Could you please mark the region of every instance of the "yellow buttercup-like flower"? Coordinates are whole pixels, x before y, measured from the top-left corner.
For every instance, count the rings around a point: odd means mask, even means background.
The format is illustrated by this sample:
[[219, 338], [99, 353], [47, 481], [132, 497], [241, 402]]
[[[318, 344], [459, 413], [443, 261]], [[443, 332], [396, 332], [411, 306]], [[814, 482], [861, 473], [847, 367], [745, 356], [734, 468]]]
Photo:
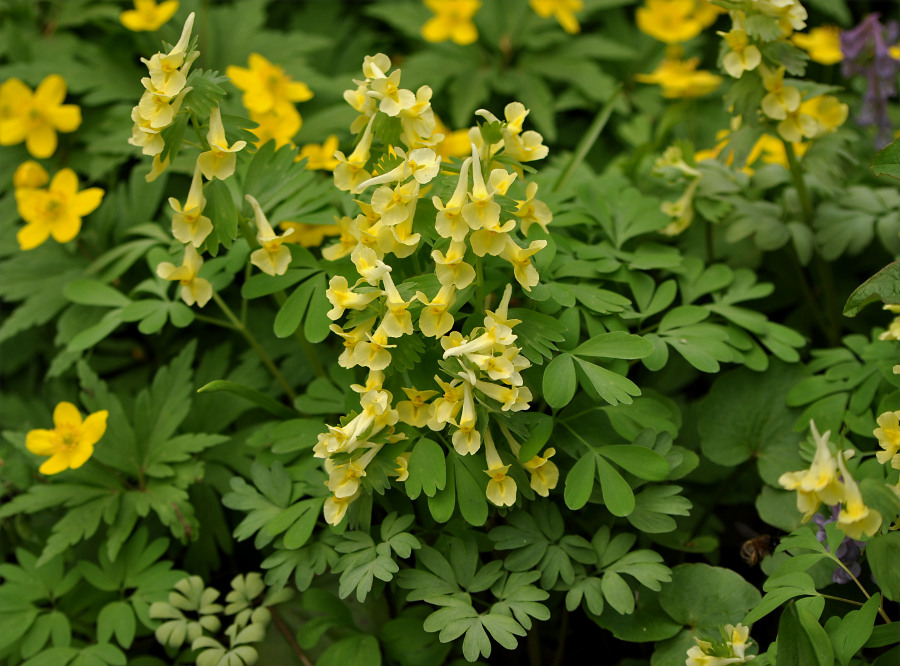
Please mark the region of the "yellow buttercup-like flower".
[[108, 411], [102, 410], [89, 415], [85, 420], [76, 406], [68, 402], [60, 402], [55, 408], [53, 416], [54, 430], [39, 429], [31, 430], [26, 437], [26, 446], [29, 451], [37, 455], [50, 457], [39, 468], [40, 472], [47, 475], [59, 473], [67, 469], [78, 469], [93, 455], [94, 446], [106, 432]]
[[531, 7], [540, 17], [545, 18], [554, 17], [567, 33], [574, 34], [580, 32], [580, 26], [575, 14], [584, 8], [584, 0], [528, 0]]
[[49, 175], [45, 169], [37, 161], [29, 160], [19, 165], [16, 170], [13, 177], [13, 184], [15, 189], [31, 189], [43, 187], [49, 182]]
[[251, 53], [248, 59], [248, 68], [230, 66], [226, 67], [226, 74], [235, 86], [244, 92], [242, 100], [244, 106], [249, 110], [256, 113], [264, 113], [270, 111], [275, 107], [310, 100], [314, 94], [305, 83], [293, 80], [280, 66], [274, 64], [258, 53]]
[[425, 5], [436, 15], [423, 24], [421, 34], [425, 40], [436, 43], [451, 40], [460, 45], [467, 45], [476, 41], [478, 37], [477, 29], [471, 19], [481, 6], [481, 0], [424, 0]]
[[710, 4], [704, 0], [646, 0], [645, 5], [637, 9], [635, 17], [639, 30], [659, 41], [669, 44], [679, 44], [689, 41], [701, 33], [703, 29], [711, 25], [723, 10]]
[[330, 134], [322, 144], [307, 144], [302, 147], [297, 157], [297, 161], [308, 159], [305, 168], [309, 170], [322, 170], [333, 171], [340, 163], [334, 156], [339, 146], [338, 136]]
[[56, 174], [47, 189], [25, 188], [17, 188], [15, 194], [19, 213], [27, 225], [16, 234], [21, 249], [30, 250], [42, 244], [51, 236], [58, 242], [63, 243], [73, 240], [80, 230], [82, 217], [88, 215], [100, 205], [104, 192], [101, 188], [90, 188], [78, 192], [78, 180], [74, 171], [65, 167]]
[[175, 0], [166, 0], [159, 4], [154, 0], [134, 0], [135, 9], [123, 11], [120, 15], [120, 21], [128, 29], [134, 31], [155, 31], [170, 20], [179, 7], [179, 2]]
[[55, 152], [57, 145], [57, 132], [73, 132], [81, 125], [81, 109], [75, 104], [63, 104], [66, 94], [66, 81], [58, 74], [52, 74], [43, 79], [34, 92], [18, 78], [7, 79], [0, 87], [0, 106], [5, 110], [0, 116], [0, 145], [8, 146], [24, 142], [29, 153], [38, 158], [48, 158]]
[[681, 60], [665, 58], [659, 64], [654, 71], [648, 74], [636, 74], [635, 79], [640, 82], [661, 85], [663, 97], [670, 98], [691, 98], [704, 96], [716, 90], [722, 81], [721, 77], [711, 72], [697, 69], [699, 58], [693, 58], [686, 60]]
[[807, 33], [794, 33], [790, 39], [799, 47], [805, 50], [809, 55], [811, 61], [826, 65], [835, 64], [844, 60], [840, 42], [840, 29], [836, 26], [823, 26], [810, 29]]

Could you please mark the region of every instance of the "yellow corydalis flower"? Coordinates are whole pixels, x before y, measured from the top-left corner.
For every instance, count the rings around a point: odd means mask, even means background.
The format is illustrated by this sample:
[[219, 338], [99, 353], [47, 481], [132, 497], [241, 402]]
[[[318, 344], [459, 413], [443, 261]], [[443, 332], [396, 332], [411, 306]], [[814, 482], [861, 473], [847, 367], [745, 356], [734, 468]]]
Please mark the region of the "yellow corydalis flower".
[[506, 475], [511, 465], [504, 465], [497, 451], [488, 426], [484, 433], [485, 455], [488, 468], [485, 472], [490, 478], [486, 490], [487, 499], [497, 506], [512, 506], [516, 500], [517, 487], [514, 479]]
[[584, 8], [584, 0], [529, 0], [529, 4], [535, 13], [544, 19], [553, 16], [566, 32], [573, 34], [580, 32], [580, 26], [575, 14]]
[[857, 484], [850, 474], [844, 462], [844, 455], [837, 455], [837, 461], [843, 480], [844, 497], [845, 503], [836, 521], [836, 526], [852, 539], [859, 540], [863, 533], [871, 537], [878, 531], [882, 522], [882, 516], [878, 511], [871, 509], [865, 505]]
[[449, 39], [460, 45], [467, 45], [477, 41], [478, 33], [472, 18], [481, 6], [481, 0], [424, 0], [424, 4], [436, 15], [424, 24], [421, 30], [422, 37], [427, 41], [435, 43], [445, 41]]
[[[65, 168], [55, 174], [47, 189], [39, 189], [31, 187], [15, 189], [15, 193], [19, 214], [26, 223], [25, 227], [18, 231], [17, 240], [22, 250], [30, 250], [42, 244], [51, 236], [58, 242], [65, 243], [75, 238], [80, 230], [83, 217], [94, 211], [100, 204], [104, 194], [103, 190], [96, 187], [78, 191], [78, 180], [74, 170]], [[46, 176], [46, 171], [43, 175], [37, 174], [38, 178], [34, 182], [38, 182]]]
[[131, 31], [156, 31], [173, 17], [179, 6], [179, 2], [175, 0], [166, 0], [159, 4], [154, 0], [134, 0], [135, 9], [123, 11], [120, 15], [120, 23]]
[[290, 249], [284, 245], [285, 238], [293, 234], [293, 229], [289, 229], [281, 235], [277, 235], [263, 212], [259, 203], [254, 197], [248, 194], [244, 197], [253, 207], [257, 229], [257, 241], [261, 244], [260, 248], [251, 253], [250, 258], [251, 263], [270, 276], [282, 275], [286, 272], [291, 259]]
[[398, 415], [399, 421], [411, 426], [418, 428], [423, 428], [433, 418], [434, 406], [426, 402], [438, 394], [438, 391], [431, 390], [423, 391], [419, 391], [414, 388], [405, 388], [404, 386], [403, 390], [409, 400], [397, 402], [396, 408]]
[[81, 109], [75, 104], [63, 104], [66, 94], [66, 81], [58, 74], [51, 74], [43, 79], [34, 92], [18, 78], [10, 78], [0, 85], [0, 108], [4, 109], [0, 117], [0, 145], [9, 146], [25, 142], [29, 153], [36, 158], [48, 158], [55, 152], [57, 145], [57, 132], [73, 132], [81, 125]]
[[744, 72], [754, 70], [762, 61], [761, 53], [755, 45], [750, 43], [747, 33], [742, 29], [736, 28], [727, 33], [717, 33], [724, 37], [729, 48], [729, 52], [723, 57], [722, 64], [727, 73], [734, 78], [741, 78]]
[[208, 280], [198, 277], [199, 271], [203, 264], [203, 260], [193, 245], [186, 245], [182, 265], [178, 267], [169, 262], [161, 262], [157, 267], [157, 275], [165, 280], [178, 281], [181, 286], [180, 297], [189, 307], [195, 303], [202, 308], [212, 298], [213, 292], [212, 285]]
[[201, 214], [206, 203], [202, 189], [201, 167], [198, 163], [195, 168], [190, 189], [183, 207], [178, 200], [173, 197], [169, 197], [169, 204], [175, 212], [172, 222], [172, 232], [174, 237], [182, 243], [189, 243], [198, 249], [213, 229], [212, 221]]
[[877, 420], [878, 427], [873, 432], [879, 444], [885, 450], [876, 452], [876, 458], [880, 464], [890, 463], [893, 468], [900, 469], [900, 411], [889, 411], [880, 415]]
[[804, 513], [803, 522], [808, 521], [818, 509], [820, 501], [832, 506], [839, 503], [844, 497], [844, 488], [839, 479], [839, 464], [828, 445], [830, 430], [820, 435], [813, 421], [810, 425], [816, 447], [816, 452], [809, 469], [793, 472], [783, 473], [777, 482], [788, 490], [796, 490], [798, 494], [797, 500], [798, 510]]
[[37, 455], [50, 457], [39, 468], [40, 473], [49, 475], [58, 473], [68, 469], [78, 469], [93, 455], [94, 446], [104, 435], [107, 425], [108, 411], [102, 410], [89, 415], [85, 420], [76, 406], [68, 402], [60, 402], [53, 412], [54, 430], [40, 429], [31, 430], [26, 437], [26, 446], [29, 451]]
[[211, 181], [214, 177], [222, 181], [234, 173], [236, 166], [236, 153], [246, 146], [246, 141], [237, 141], [230, 148], [228, 145], [221, 116], [221, 109], [217, 106], [211, 113], [207, 140], [211, 150], [201, 153], [198, 157], [197, 164], [206, 179]]
[[811, 61], [826, 65], [836, 64], [844, 60], [840, 42], [840, 30], [838, 26], [828, 25], [810, 29], [807, 33], [794, 33], [791, 38], [792, 42], [807, 52]]
[[421, 291], [416, 291], [416, 298], [423, 306], [419, 319], [419, 328], [424, 336], [438, 338], [444, 335], [452, 329], [454, 322], [453, 316], [448, 310], [454, 304], [456, 289], [451, 285], [442, 286], [435, 297], [431, 300]]

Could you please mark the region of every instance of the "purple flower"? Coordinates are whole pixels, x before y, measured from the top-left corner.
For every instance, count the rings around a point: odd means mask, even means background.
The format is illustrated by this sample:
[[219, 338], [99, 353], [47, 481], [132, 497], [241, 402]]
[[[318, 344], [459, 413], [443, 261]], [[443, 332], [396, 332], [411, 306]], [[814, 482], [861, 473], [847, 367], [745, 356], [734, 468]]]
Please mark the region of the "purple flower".
[[878, 129], [876, 136], [876, 144], [880, 148], [890, 142], [892, 135], [892, 126], [887, 113], [887, 103], [889, 98], [897, 94], [896, 80], [900, 62], [892, 58], [889, 52], [889, 47], [897, 41], [900, 30], [896, 21], [891, 20], [884, 24], [880, 22], [878, 12], [869, 15], [856, 27], [851, 30], [841, 32], [840, 38], [843, 55], [842, 74], [846, 77], [860, 75], [866, 78], [867, 84], [862, 106], [857, 115], [856, 122], [863, 127], [876, 125]]
[[[861, 567], [859, 560], [865, 542], [855, 540], [846, 536], [833, 554], [848, 568], [853, 577], [858, 577], [861, 572]], [[832, 512], [831, 518], [827, 518], [823, 515], [818, 513], [813, 516], [813, 521], [819, 526], [816, 534], [817, 540], [828, 549], [825, 525], [836, 522], [840, 512], [840, 505], [831, 506]], [[844, 584], [849, 582], [853, 579], [844, 569], [839, 567], [833, 572], [832, 577], [833, 583]]]

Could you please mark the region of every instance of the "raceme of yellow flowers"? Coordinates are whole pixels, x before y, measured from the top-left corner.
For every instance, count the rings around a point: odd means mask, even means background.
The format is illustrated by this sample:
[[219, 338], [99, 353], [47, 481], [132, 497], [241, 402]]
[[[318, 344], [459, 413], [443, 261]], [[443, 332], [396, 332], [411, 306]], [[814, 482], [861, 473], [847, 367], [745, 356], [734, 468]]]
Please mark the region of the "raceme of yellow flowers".
[[830, 430], [821, 435], [811, 421], [811, 429], [816, 446], [816, 453], [808, 469], [782, 474], [778, 483], [788, 490], [797, 490], [797, 509], [804, 513], [803, 522], [808, 521], [816, 512], [822, 502], [828, 505], [842, 505], [836, 524], [847, 536], [859, 540], [864, 533], [871, 537], [881, 527], [882, 517], [879, 512], [866, 506], [857, 483], [847, 469], [845, 460], [854, 454], [852, 450], [840, 451], [835, 455], [829, 446]]
[[[516, 502], [516, 486], [493, 440], [489, 420], [478, 414], [526, 410], [532, 397], [520, 373], [531, 365], [517, 347], [514, 329], [519, 322], [508, 315], [513, 286], [508, 283], [494, 311], [477, 302], [482, 286], [482, 263], [493, 257], [505, 263], [526, 293], [539, 282], [532, 257], [547, 244], [545, 240], [520, 241], [533, 224], [545, 230], [553, 215], [536, 197], [538, 184], [528, 183], [523, 200], [511, 200], [510, 189], [521, 174], [519, 163], [543, 158], [548, 153], [539, 133], [522, 128], [528, 112], [519, 102], [506, 105], [504, 122], [485, 110], [477, 111], [496, 132], [488, 142], [478, 126], [469, 130], [470, 154], [457, 166], [444, 165], [433, 147], [441, 141], [430, 102], [432, 91], [427, 85], [414, 92], [400, 87], [401, 73], [384, 53], [365, 57], [362, 79], [344, 97], [360, 115], [351, 128], [361, 136], [351, 155], [336, 152], [335, 186], [358, 196], [359, 215], [342, 219], [340, 240], [323, 250], [323, 257], [334, 262], [348, 256], [359, 278], [352, 283], [341, 274], [332, 278], [326, 294], [333, 307], [327, 314], [335, 322], [347, 316], [346, 324], [332, 323], [331, 330], [345, 340], [339, 363], [344, 368], [364, 367], [368, 372], [365, 384], [352, 386], [360, 395], [360, 409], [320, 436], [313, 452], [324, 460], [331, 494], [324, 506], [325, 519], [333, 525], [343, 521], [349, 505], [360, 496], [366, 469], [384, 447], [407, 439], [396, 425], [447, 433], [450, 444], [460, 455], [474, 455], [484, 447], [489, 501], [505, 507]], [[402, 385], [403, 398], [397, 402], [384, 383], [404, 379], [390, 367], [399, 337], [416, 335], [434, 339], [442, 359], [432, 387]], [[429, 255], [436, 284], [434, 293], [423, 293], [420, 280], [402, 280], [396, 259], [408, 258], [433, 236], [438, 234]], [[545, 496], [559, 479], [549, 451], [522, 464], [532, 475], [532, 488]], [[475, 310], [479, 325], [466, 335], [455, 329], [454, 313], [476, 288]], [[443, 167], [458, 175], [452, 195], [446, 200], [430, 192], [430, 185]], [[402, 145], [374, 146], [376, 122], [394, 122]], [[399, 453], [391, 461], [399, 480], [406, 479], [409, 453]], [[513, 456], [520, 448], [507, 429], [500, 428]], [[502, 215], [501, 199], [508, 209], [514, 214]], [[496, 160], [502, 155], [511, 173]]]

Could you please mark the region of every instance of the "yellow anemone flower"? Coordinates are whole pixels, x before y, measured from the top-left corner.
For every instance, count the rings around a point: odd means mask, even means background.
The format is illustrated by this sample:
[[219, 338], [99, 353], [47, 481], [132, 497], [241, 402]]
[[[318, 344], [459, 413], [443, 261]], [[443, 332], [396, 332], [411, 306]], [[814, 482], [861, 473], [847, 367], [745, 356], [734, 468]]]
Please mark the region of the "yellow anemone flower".
[[445, 41], [449, 39], [460, 45], [467, 45], [476, 41], [478, 37], [477, 29], [471, 19], [481, 6], [481, 0], [424, 0], [425, 5], [436, 15], [427, 21], [422, 27], [421, 34], [426, 41], [435, 43]]
[[799, 47], [806, 51], [809, 55], [810, 60], [825, 65], [831, 65], [843, 61], [843, 55], [840, 42], [840, 28], [836, 26], [823, 26], [810, 29], [807, 33], [794, 33], [790, 39]]
[[337, 135], [329, 135], [322, 144], [307, 144], [302, 147], [295, 161], [307, 159], [306, 170], [323, 170], [332, 171], [341, 163], [334, 157], [334, 153], [338, 150], [339, 144]]
[[66, 81], [56, 73], [45, 77], [34, 91], [17, 78], [8, 79], [0, 87], [0, 106], [7, 110], [0, 118], [0, 145], [9, 146], [25, 141], [28, 152], [36, 158], [47, 158], [53, 154], [57, 146], [57, 132], [73, 132], [81, 125], [81, 109], [75, 104], [63, 104], [66, 94]]
[[166, 0], [159, 4], [154, 0], [134, 0], [135, 9], [123, 11], [120, 15], [120, 22], [131, 31], [155, 31], [170, 20], [179, 7], [179, 2], [175, 0]]
[[33, 160], [29, 160], [19, 165], [16, 170], [13, 177], [13, 184], [15, 189], [33, 189], [42, 187], [49, 182], [49, 175], [42, 165]]
[[106, 432], [108, 411], [102, 410], [89, 415], [86, 419], [82, 419], [81, 414], [75, 405], [65, 401], [58, 404], [53, 412], [54, 430], [36, 429], [30, 431], [26, 437], [26, 446], [30, 452], [42, 456], [50, 456], [39, 468], [40, 473], [49, 475], [58, 473], [68, 469], [78, 469], [91, 457], [95, 445]]
[[580, 32], [580, 26], [575, 14], [584, 8], [584, 0], [528, 0], [531, 7], [540, 17], [545, 18], [554, 17], [567, 33], [574, 34]]
[[57, 242], [64, 243], [73, 240], [80, 230], [82, 217], [93, 211], [100, 205], [104, 192], [101, 188], [91, 188], [78, 192], [78, 178], [72, 169], [65, 168], [56, 173], [47, 189], [17, 188], [15, 194], [19, 213], [27, 225], [16, 234], [21, 250], [31, 250], [44, 242], [52, 235]]
[[313, 97], [313, 93], [305, 83], [293, 80], [280, 66], [274, 64], [258, 53], [251, 53], [248, 59], [248, 68], [230, 66], [226, 67], [226, 75], [231, 79], [233, 84], [244, 93], [242, 100], [244, 106], [251, 112], [264, 113], [286, 103], [307, 101]]

